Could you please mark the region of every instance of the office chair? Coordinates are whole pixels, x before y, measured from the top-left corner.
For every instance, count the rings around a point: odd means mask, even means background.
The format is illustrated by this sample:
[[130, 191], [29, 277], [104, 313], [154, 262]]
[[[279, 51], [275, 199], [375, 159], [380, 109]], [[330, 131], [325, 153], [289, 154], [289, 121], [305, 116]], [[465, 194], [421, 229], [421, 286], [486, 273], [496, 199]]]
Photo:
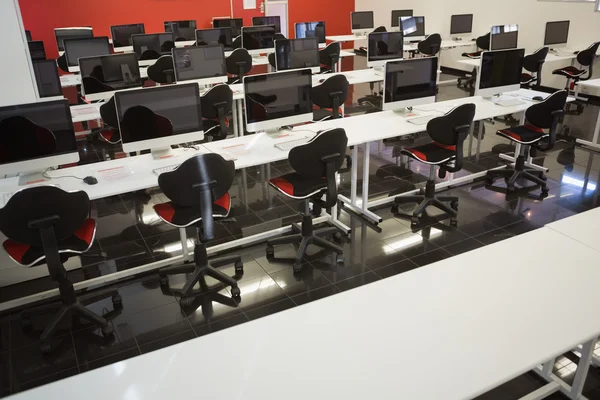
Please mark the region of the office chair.
[[227, 123], [227, 116], [232, 112], [233, 98], [233, 93], [228, 85], [222, 84], [213, 87], [206, 92], [201, 97], [201, 106], [203, 121], [204, 134], [208, 141], [216, 141], [226, 139], [228, 134]]
[[157, 51], [150, 49], [149, 50], [145, 50], [141, 55], [139, 59], [140, 61], [145, 60], [156, 60], [160, 58], [162, 56]]
[[236, 37], [235, 37], [232, 42], [232, 47], [234, 50], [237, 49], [241, 48], [242, 36], [240, 35]]
[[524, 57], [523, 62], [523, 68], [529, 73], [523, 73], [521, 76], [521, 85], [525, 88], [529, 88], [541, 85], [542, 69], [544, 63], [547, 55], [549, 51], [549, 47], [542, 47], [531, 54]]
[[275, 33], [275, 35], [273, 37], [274, 42], [276, 40], [283, 40], [287, 39], [283, 34], [279, 33]]
[[65, 53], [62, 54], [64, 55], [59, 56], [56, 60], [58, 68], [64, 72], [68, 73], [70, 72], [69, 69]]
[[[295, 272], [300, 272], [302, 267], [301, 262], [306, 253], [309, 244], [313, 244], [321, 248], [335, 252], [337, 256], [337, 262], [343, 262], [343, 249], [336, 245], [322, 238], [336, 232], [338, 228], [332, 227], [325, 228], [314, 231], [312, 219], [308, 203], [313, 202], [315, 214], [321, 214], [317, 210], [334, 206], [337, 202], [337, 189], [336, 174], [343, 164], [348, 140], [343, 128], [335, 128], [320, 132], [306, 144], [295, 147], [289, 152], [288, 161], [295, 172], [290, 173], [270, 180], [270, 185], [286, 196], [295, 199], [305, 200], [305, 212], [302, 216], [302, 227], [293, 226], [293, 234], [270, 240], [267, 243], [266, 254], [268, 258], [274, 258], [274, 250], [273, 246], [287, 244], [300, 244], [293, 268]], [[324, 194], [326, 200], [320, 200]]]
[[467, 137], [475, 115], [476, 106], [471, 103], [456, 107], [443, 116], [435, 118], [428, 122], [426, 131], [434, 142], [411, 148], [402, 149], [400, 153], [430, 166], [429, 177], [424, 191], [419, 195], [395, 197], [392, 212], [397, 213], [401, 203], [419, 203], [411, 218], [411, 226], [418, 226], [420, 218], [425, 213], [428, 206], [433, 206], [447, 213], [450, 218], [451, 225], [455, 226], [457, 222], [458, 198], [454, 196], [436, 196], [435, 189], [435, 180], [436, 166], [439, 167], [439, 177], [444, 178], [447, 172], [456, 172], [462, 170], [463, 160], [463, 142]]
[[347, 99], [349, 90], [349, 83], [346, 77], [340, 74], [336, 74], [328, 78], [323, 82], [315, 86], [311, 89], [311, 95], [314, 105], [320, 108], [313, 111], [313, 121], [316, 122], [332, 119], [336, 119], [342, 117], [340, 108]]
[[[88, 196], [84, 191], [67, 192], [53, 186], [39, 186], [24, 189], [15, 193], [0, 211], [0, 231], [8, 238], [3, 245], [6, 252], [18, 264], [29, 267], [45, 262], [52, 280], [57, 283], [60, 295], [59, 311], [52, 319], [40, 336], [40, 348], [43, 353], [49, 353], [52, 349], [49, 339], [54, 335], [64, 321], [76, 317], [82, 318], [100, 328], [103, 336], [108, 337], [112, 335], [113, 328], [104, 317], [98, 315], [86, 308], [81, 302], [83, 298], [78, 296], [63, 264], [71, 255], [85, 253], [92, 247], [96, 231], [96, 222], [89, 217], [90, 203]], [[28, 310], [22, 321], [24, 327], [31, 327], [30, 315], [46, 313], [57, 306], [55, 302]], [[122, 307], [122, 298], [118, 294], [111, 297], [115, 309]], [[94, 293], [94, 298], [109, 297]]]
[[[482, 51], [488, 51], [490, 48], [490, 40], [491, 34], [489, 31], [486, 35], [481, 36], [476, 39], [476, 43], [477, 49], [482, 49], [472, 53], [463, 53], [461, 56], [474, 59], [480, 59]], [[470, 89], [472, 92], [474, 86], [477, 74], [477, 69], [473, 67], [471, 74], [457, 80], [457, 87], [465, 89]]]
[[[579, 81], [585, 81], [590, 79], [593, 74], [593, 66], [600, 43], [600, 42], [595, 42], [586, 49], [578, 53], [576, 59], [582, 68], [580, 69], [573, 66], [569, 66], [554, 70], [551, 74], [563, 76], [567, 78], [565, 89], [568, 91], [573, 90]], [[577, 108], [574, 114], [579, 115], [583, 113], [584, 105], [582, 101], [577, 100], [569, 105], [575, 105]]]
[[387, 32], [387, 30], [385, 26], [381, 26], [377, 27], [374, 31], [373, 29], [372, 33], [383, 33]]
[[[547, 194], [549, 190], [546, 183], [546, 178], [543, 171], [525, 168], [525, 161], [529, 154], [535, 157], [537, 150], [546, 151], [552, 149], [555, 144], [559, 123], [563, 115], [568, 94], [567, 90], [560, 90], [551, 95], [544, 101], [528, 108], [525, 115], [527, 124], [497, 131], [497, 134], [510, 140], [521, 146], [514, 169], [509, 169], [489, 171], [486, 176], [486, 184], [490, 185], [494, 183], [495, 178], [502, 177], [506, 180], [508, 194], [516, 191], [515, 184], [518, 179], [522, 178], [541, 186], [542, 193]], [[549, 130], [548, 134], [544, 130]]]
[[148, 78], [155, 82], [159, 84], [171, 84], [175, 82], [175, 78], [173, 57], [169, 55], [165, 55], [160, 57], [155, 63], [147, 68]]
[[320, 73], [330, 73], [336, 71], [336, 66], [340, 59], [341, 46], [339, 42], [332, 42], [323, 49], [319, 51], [319, 56], [321, 67]]
[[85, 95], [87, 95], [109, 91], [114, 91], [114, 88], [102, 82], [94, 77], [88, 76], [84, 76], [86, 77], [82, 77], [82, 84], [85, 89]]
[[437, 55], [440, 51], [441, 47], [442, 39], [440, 35], [436, 33], [429, 35], [423, 40], [419, 42], [417, 46], [420, 53], [429, 56], [433, 56]]
[[269, 64], [273, 69], [274, 70], [276, 70], [276, 66], [275, 53], [269, 53], [267, 57]]
[[229, 57], [226, 57], [226, 67], [227, 73], [233, 76], [229, 84], [241, 83], [244, 75], [248, 74], [252, 68], [252, 58], [246, 49], [242, 48], [238, 48], [231, 53]]
[[[184, 231], [188, 227], [193, 226], [197, 228], [197, 240], [194, 250], [194, 263], [168, 267], [159, 271], [162, 287], [169, 284], [168, 275], [191, 273], [182, 289], [171, 289], [172, 293], [181, 297], [181, 305], [185, 307], [191, 304], [195, 296], [206, 293], [205, 277], [209, 276], [222, 283], [231, 287], [231, 293], [234, 298], [240, 298], [240, 290], [236, 280], [219, 271], [216, 267], [234, 263], [236, 274], [243, 274], [243, 265], [240, 256], [234, 255], [209, 262], [205, 243], [214, 238], [214, 218], [227, 218], [230, 211], [231, 201], [228, 191], [232, 184], [235, 174], [234, 162], [224, 160], [218, 153], [197, 155], [183, 162], [176, 170], [159, 175], [158, 181], [160, 189], [172, 201], [154, 206], [154, 210], [163, 221]], [[201, 284], [199, 290], [193, 290], [197, 283]]]
[[109, 100], [101, 105], [99, 109], [100, 115], [102, 120], [104, 124], [111, 129], [99, 131], [99, 135], [101, 139], [111, 144], [117, 144], [121, 141], [121, 137], [119, 129], [118, 120], [114, 96], [112, 96]]

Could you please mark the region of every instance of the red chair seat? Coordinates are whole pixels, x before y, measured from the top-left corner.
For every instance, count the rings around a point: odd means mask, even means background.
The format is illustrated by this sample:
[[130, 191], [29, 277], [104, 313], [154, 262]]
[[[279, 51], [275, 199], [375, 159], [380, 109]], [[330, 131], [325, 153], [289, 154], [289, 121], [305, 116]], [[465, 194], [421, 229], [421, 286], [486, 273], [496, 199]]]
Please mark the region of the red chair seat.
[[[202, 220], [202, 214], [199, 206], [189, 207], [181, 206], [171, 202], [165, 203], [154, 205], [154, 209], [157, 214], [162, 220], [171, 225], [181, 228], [191, 226]], [[225, 195], [213, 203], [213, 217], [224, 218], [228, 216], [231, 208], [231, 200], [229, 195], [227, 192]]]
[[456, 151], [454, 146], [446, 146], [435, 142], [411, 148], [403, 149], [401, 153], [426, 164], [435, 165], [444, 163], [450, 161], [455, 157]]
[[523, 85], [528, 84], [532, 82], [536, 79], [536, 77], [531, 75], [532, 74], [524, 73], [521, 76], [521, 84]]
[[549, 136], [549, 134], [545, 132], [541, 129], [529, 124], [500, 130], [496, 133], [512, 141], [523, 144], [531, 144], [539, 141]]
[[285, 195], [292, 198], [301, 199], [309, 198], [318, 193], [327, 189], [327, 182], [326, 178], [313, 179], [304, 177], [297, 173], [291, 173], [270, 180], [270, 185]]
[[554, 70], [552, 73], [554, 75], [559, 75], [564, 76], [570, 78], [576, 78], [580, 77], [586, 73], [588, 71], [584, 70], [581, 70], [573, 66], [569, 66]]
[[476, 52], [470, 53], [463, 53], [462, 56], [465, 57], [471, 58], [473, 59], [477, 59], [481, 58], [481, 56], [482, 52], [480, 51]]

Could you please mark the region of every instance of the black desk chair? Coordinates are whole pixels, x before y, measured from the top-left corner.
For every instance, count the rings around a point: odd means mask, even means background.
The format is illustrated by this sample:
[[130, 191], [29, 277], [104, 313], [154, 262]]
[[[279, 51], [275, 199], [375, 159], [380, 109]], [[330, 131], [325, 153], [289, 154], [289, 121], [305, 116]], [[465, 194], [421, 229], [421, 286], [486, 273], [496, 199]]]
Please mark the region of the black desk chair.
[[65, 53], [62, 54], [64, 55], [59, 56], [56, 60], [58, 68], [64, 72], [68, 73], [70, 72], [69, 69]]
[[328, 73], [335, 72], [337, 63], [340, 61], [341, 46], [339, 42], [332, 42], [323, 49], [319, 51], [319, 56], [321, 67], [320, 73]]
[[157, 83], [162, 84], [171, 84], [175, 82], [175, 77], [173, 57], [168, 55], [160, 57], [155, 63], [147, 68], [148, 78]]
[[[46, 327], [40, 338], [41, 351], [46, 354], [53, 349], [49, 341], [64, 320], [79, 317], [85, 319], [101, 329], [103, 336], [110, 336], [113, 332], [113, 328], [106, 319], [94, 313], [82, 305], [78, 296], [63, 264], [70, 256], [87, 252], [92, 246], [96, 231], [96, 222], [89, 217], [90, 204], [88, 196], [84, 191], [66, 192], [54, 186], [40, 186], [21, 190], [13, 195], [4, 208], [0, 209], [0, 231], [8, 238], [3, 245], [8, 255], [17, 263], [23, 266], [30, 267], [45, 261], [51, 278], [58, 285], [61, 303], [58, 312]], [[25, 328], [31, 326], [30, 314], [47, 314], [57, 304], [47, 304], [27, 311], [22, 321]], [[111, 297], [115, 308], [121, 308], [121, 298], [118, 294]], [[94, 293], [94, 298], [102, 298], [99, 294]]]
[[275, 33], [275, 35], [273, 37], [274, 42], [276, 40], [283, 40], [287, 39], [284, 34], [279, 33]]
[[417, 46], [420, 53], [429, 56], [435, 56], [440, 52], [442, 40], [441, 36], [437, 33], [429, 35], [424, 40], [419, 42]]
[[371, 32], [374, 33], [383, 33], [387, 32], [387, 30], [385, 26], [380, 26], [376, 28]]
[[525, 115], [527, 123], [523, 125], [504, 129], [497, 132], [499, 136], [505, 137], [511, 141], [522, 145], [521, 151], [517, 156], [514, 169], [489, 171], [486, 176], [486, 184], [490, 185], [494, 183], [495, 178], [503, 177], [507, 185], [507, 192], [516, 192], [515, 182], [519, 179], [525, 179], [541, 186], [542, 193], [547, 194], [549, 190], [546, 183], [546, 177], [541, 170], [525, 168], [525, 160], [529, 154], [535, 157], [537, 150], [547, 151], [553, 148], [557, 137], [559, 123], [563, 115], [568, 94], [567, 90], [560, 90], [551, 95], [544, 101], [528, 108]]
[[113, 95], [109, 100], [100, 106], [99, 110], [101, 118], [104, 124], [111, 129], [100, 131], [98, 136], [103, 140], [111, 144], [117, 144], [121, 141], [121, 137], [119, 129], [117, 112], [114, 97]]
[[524, 57], [523, 62], [523, 68], [529, 73], [523, 73], [521, 76], [521, 85], [525, 88], [530, 88], [541, 85], [542, 69], [544, 63], [546, 58], [549, 51], [549, 47], [542, 47], [531, 54]]
[[227, 117], [232, 112], [233, 98], [233, 93], [228, 85], [221, 84], [213, 87], [206, 92], [201, 97], [201, 105], [205, 138], [210, 142], [226, 139], [228, 134], [227, 123]]
[[[318, 133], [316, 137], [307, 143], [294, 148], [289, 152], [288, 161], [295, 172], [284, 175], [270, 180], [270, 185], [286, 196], [291, 198], [305, 201], [305, 212], [302, 216], [302, 227], [293, 226], [294, 233], [290, 235], [268, 241], [266, 252], [268, 258], [274, 258], [274, 250], [273, 246], [287, 244], [300, 244], [294, 264], [294, 272], [300, 272], [302, 267], [302, 260], [310, 243], [322, 248], [338, 253], [337, 262], [343, 262], [342, 248], [321, 238], [336, 232], [337, 228], [333, 227], [325, 228], [313, 231], [312, 217], [309, 211], [309, 202], [313, 202], [315, 213], [319, 214], [318, 209], [333, 207], [337, 202], [337, 190], [336, 173], [341, 167], [343, 163], [347, 145], [347, 137], [343, 128], [335, 128]], [[325, 201], [320, 200], [325, 194]]]
[[340, 74], [336, 74], [328, 78], [320, 84], [312, 87], [311, 94], [313, 102], [319, 109], [313, 111], [313, 121], [316, 122], [332, 119], [336, 119], [341, 117], [340, 108], [347, 99], [349, 90], [349, 83], [346, 77]]
[[84, 76], [86, 77], [82, 77], [82, 84], [85, 89], [85, 94], [87, 95], [104, 92], [109, 91], [114, 91], [115, 89], [109, 85], [106, 84], [94, 77], [88, 76]]
[[149, 49], [151, 50], [145, 50], [141, 55], [139, 59], [140, 61], [147, 60], [156, 60], [160, 58], [162, 56], [157, 51], [153, 50]]
[[272, 70], [276, 70], [276, 66], [275, 53], [269, 53], [267, 57], [268, 59], [269, 65], [274, 69]]
[[435, 189], [435, 181], [436, 167], [439, 167], [439, 177], [444, 178], [447, 172], [456, 172], [462, 170], [463, 160], [463, 142], [467, 137], [475, 115], [476, 108], [475, 104], [464, 104], [453, 109], [443, 116], [430, 120], [427, 125], [427, 132], [433, 141], [432, 143], [401, 150], [401, 153], [430, 166], [429, 177], [424, 191], [419, 195], [396, 197], [391, 212], [398, 213], [398, 205], [404, 203], [420, 203], [413, 213], [411, 219], [411, 226], [418, 226], [420, 217], [426, 213], [427, 206], [433, 206], [447, 213], [453, 226], [457, 224], [458, 198], [454, 196], [436, 196]]
[[236, 37], [235, 37], [233, 41], [232, 42], [232, 48], [233, 50], [241, 48], [242, 36], [240, 35]]
[[[463, 53], [462, 56], [473, 59], [480, 59], [482, 51], [488, 51], [490, 48], [490, 41], [491, 33], [488, 33], [482, 36], [481, 36], [476, 39], [476, 45], [479, 50], [475, 52], [471, 53]], [[470, 76], [468, 75], [463, 78], [459, 78], [456, 85], [460, 88], [469, 89], [472, 91], [475, 83], [477, 73], [477, 69], [475, 67], [472, 71]]]
[[252, 68], [252, 58], [246, 49], [242, 48], [238, 48], [231, 53], [229, 57], [226, 57], [226, 67], [227, 73], [235, 77], [230, 80], [229, 84], [241, 83], [244, 76], [250, 72]]
[[[197, 242], [194, 249], [194, 263], [168, 267], [160, 270], [161, 282], [162, 287], [168, 285], [168, 275], [191, 273], [182, 289], [170, 289], [174, 294], [181, 297], [181, 305], [185, 307], [191, 304], [196, 296], [205, 294], [207, 289], [205, 279], [207, 275], [231, 287], [231, 293], [234, 298], [239, 298], [240, 292], [237, 282], [214, 267], [235, 263], [236, 276], [243, 273], [243, 264], [239, 256], [230, 256], [209, 262], [205, 243], [214, 238], [214, 218], [227, 218], [230, 211], [231, 201], [228, 191], [233, 182], [235, 171], [234, 162], [225, 160], [216, 153], [197, 155], [185, 161], [174, 171], [161, 174], [158, 179], [159, 187], [171, 201], [154, 206], [155, 213], [166, 223], [181, 229], [193, 226], [197, 228]], [[199, 290], [193, 290], [197, 283], [201, 284]]]

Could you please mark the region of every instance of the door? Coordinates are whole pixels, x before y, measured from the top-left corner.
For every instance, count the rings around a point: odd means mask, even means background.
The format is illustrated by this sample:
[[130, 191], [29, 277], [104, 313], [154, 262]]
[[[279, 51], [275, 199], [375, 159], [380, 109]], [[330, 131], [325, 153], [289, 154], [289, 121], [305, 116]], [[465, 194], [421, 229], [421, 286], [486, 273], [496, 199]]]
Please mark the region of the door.
[[270, 16], [279, 16], [281, 23], [281, 32], [285, 37], [290, 38], [295, 35], [288, 35], [289, 26], [288, 21], [288, 0], [266, 0], [264, 5], [265, 7], [265, 15]]

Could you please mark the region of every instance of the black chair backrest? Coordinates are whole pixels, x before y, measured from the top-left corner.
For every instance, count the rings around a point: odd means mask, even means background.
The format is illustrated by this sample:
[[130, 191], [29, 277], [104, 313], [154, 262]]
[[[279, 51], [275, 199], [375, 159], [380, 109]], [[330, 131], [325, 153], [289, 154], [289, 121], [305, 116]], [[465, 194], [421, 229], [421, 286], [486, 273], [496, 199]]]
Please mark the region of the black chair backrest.
[[212, 135], [214, 140], [218, 140], [226, 138], [227, 134], [226, 120], [226, 116], [231, 113], [233, 102], [233, 93], [228, 85], [222, 84], [213, 87], [201, 96], [201, 108], [203, 118], [212, 119], [218, 118], [220, 130], [219, 135]]
[[386, 30], [385, 26], [380, 26], [376, 28], [373, 32], [374, 33], [380, 33], [387, 32], [387, 28]]
[[122, 136], [129, 137], [133, 141], [138, 141], [150, 139], [157, 139], [173, 135], [173, 127], [171, 121], [166, 117], [155, 113], [150, 109], [144, 106], [139, 105], [130, 108], [125, 112], [120, 123], [120, 128]]
[[58, 68], [64, 72], [69, 72], [68, 64], [66, 60], [66, 55], [63, 53], [60, 57], [56, 59], [57, 64]]
[[545, 61], [547, 55], [549, 51], [549, 47], [542, 47], [531, 54], [524, 57], [523, 62], [523, 68], [528, 71], [532, 73], [541, 73], [541, 68]]
[[174, 41], [165, 41], [161, 46], [161, 52], [164, 53], [171, 53], [171, 50], [176, 47]]
[[172, 56], [166, 55], [160, 57], [154, 64], [148, 67], [147, 72], [149, 78], [155, 82], [162, 84], [170, 84], [175, 82], [174, 65]]
[[108, 101], [101, 105], [99, 110], [101, 118], [105, 124], [113, 128], [118, 129], [118, 119], [115, 102], [114, 95]]
[[577, 62], [583, 66], [583, 67], [587, 67], [588, 73], [586, 77], [579, 80], [588, 80], [592, 77], [593, 71], [593, 64], [596, 57], [596, 54], [600, 45], [600, 42], [595, 42], [586, 49], [578, 53], [577, 58]]
[[241, 48], [241, 46], [242, 36], [240, 35], [236, 37], [235, 37], [233, 41], [232, 42], [232, 47], [233, 49], [237, 49]]
[[145, 51], [144, 51], [140, 57], [139, 60], [154, 60], [159, 59], [161, 55], [157, 51], [150, 49]]
[[40, 228], [53, 228], [57, 242], [63, 240], [73, 235], [89, 215], [90, 207], [88, 194], [84, 191], [72, 192], [66, 192], [54, 186], [38, 186], [24, 189], [15, 193], [4, 207], [0, 211], [0, 230], [6, 237], [19, 243], [26, 244], [39, 247], [43, 245], [40, 232]]
[[325, 66], [332, 71], [335, 70], [335, 66], [339, 61], [340, 57], [341, 47], [339, 42], [332, 42], [323, 49], [319, 51], [319, 55], [320, 63]]
[[276, 68], [275, 53], [269, 53], [267, 57], [268, 59], [268, 61], [271, 67]]
[[330, 77], [320, 84], [315, 86], [313, 86], [311, 95], [314, 104], [321, 108], [332, 108], [332, 117], [335, 119], [340, 116], [338, 108], [345, 102], [348, 96], [349, 88], [349, 83], [346, 77], [340, 74], [337, 74]]
[[279, 33], [275, 33], [275, 35], [273, 37], [274, 42], [276, 40], [283, 40], [287, 39], [283, 34]]
[[550, 150], [555, 144], [559, 121], [562, 117], [568, 95], [567, 91], [563, 89], [554, 93], [546, 98], [543, 102], [538, 103], [531, 106], [526, 110], [525, 116], [528, 123], [538, 128], [545, 129], [549, 129], [550, 136], [549, 141], [541, 150]]
[[113, 91], [116, 90], [112, 87], [91, 76], [86, 76], [82, 78], [82, 82], [86, 95], [87, 95], [109, 91]]
[[44, 127], [39, 126], [26, 117], [20, 116], [12, 116], [0, 121], [0, 162], [5, 163], [46, 156], [55, 152], [57, 145], [57, 141], [55, 136], [52, 131]]
[[214, 237], [214, 225], [212, 213], [212, 204], [226, 194], [232, 185], [235, 174], [234, 161], [227, 161], [218, 154], [214, 153], [197, 155], [183, 162], [176, 170], [159, 175], [158, 181], [160, 189], [172, 202], [179, 206], [195, 208], [201, 210], [204, 239], [209, 240]]
[[490, 49], [490, 40], [491, 34], [489, 31], [488, 33], [484, 35], [477, 38], [476, 40], [476, 44], [479, 49], [488, 50]]
[[442, 39], [438, 33], [430, 34], [425, 40], [418, 42], [418, 48], [419, 52], [428, 55], [433, 56], [440, 52]]
[[290, 151], [288, 158], [290, 164], [295, 171], [304, 177], [312, 179], [326, 177], [328, 185], [324, 207], [330, 207], [334, 205], [337, 200], [337, 185], [335, 177], [335, 173], [340, 169], [344, 162], [348, 140], [344, 128], [334, 128], [321, 132], [306, 144], [295, 147]]
[[444, 146], [454, 146], [456, 153], [456, 157], [454, 161], [454, 166], [444, 166], [445, 171], [456, 172], [462, 169], [463, 157], [463, 143], [468, 135], [475, 116], [476, 104], [468, 103], [456, 107], [443, 116], [435, 118], [429, 121], [427, 125], [427, 134], [438, 144]]
[[238, 48], [233, 51], [230, 56], [226, 58], [226, 69], [228, 74], [235, 75], [240, 79], [245, 75], [249, 73], [252, 68], [252, 58], [246, 49], [242, 48]]

